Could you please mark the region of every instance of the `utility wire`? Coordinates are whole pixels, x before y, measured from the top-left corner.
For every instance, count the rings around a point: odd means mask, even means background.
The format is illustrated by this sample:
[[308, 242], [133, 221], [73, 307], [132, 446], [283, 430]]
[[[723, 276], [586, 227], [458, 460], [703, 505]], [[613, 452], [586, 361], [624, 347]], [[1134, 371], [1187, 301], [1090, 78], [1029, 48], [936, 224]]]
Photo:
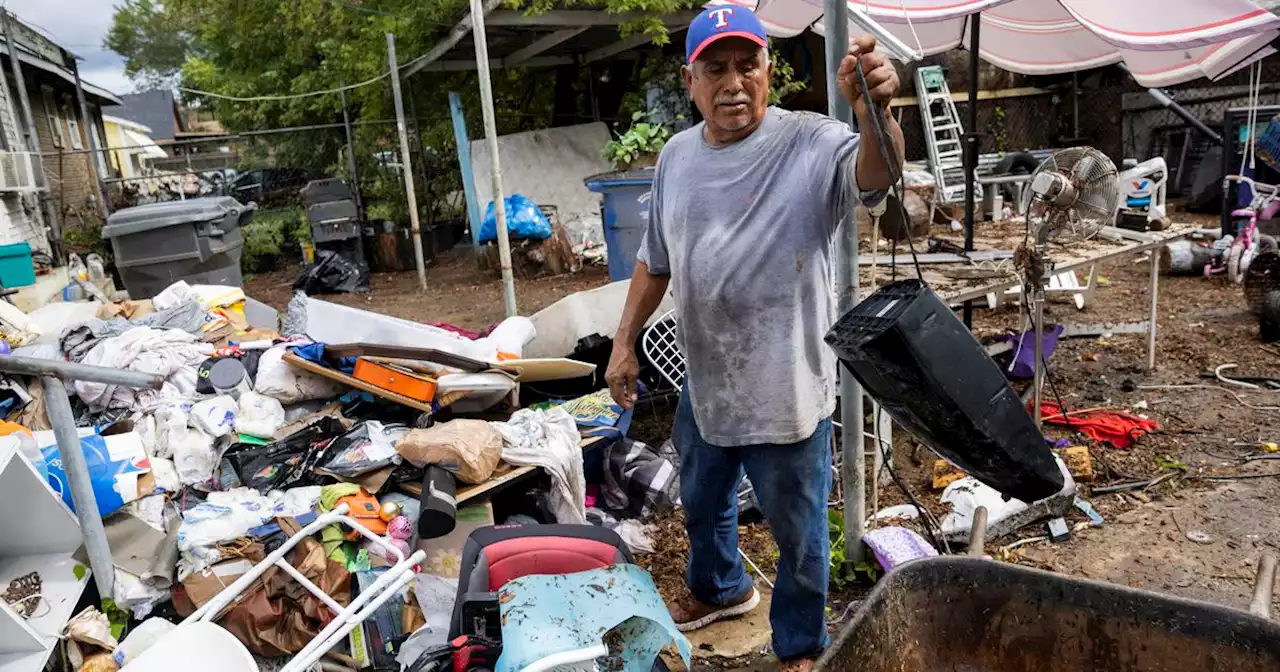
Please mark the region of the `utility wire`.
[[[390, 69], [380, 75], [358, 83], [329, 89], [296, 94], [251, 96], [234, 96], [184, 87], [176, 87], [181, 91], [188, 93], [219, 99], [240, 102], [281, 101], [333, 94], [351, 90], [374, 84], [388, 77], [391, 73]], [[409, 67], [425, 58], [425, 54], [399, 65], [401, 69]]]

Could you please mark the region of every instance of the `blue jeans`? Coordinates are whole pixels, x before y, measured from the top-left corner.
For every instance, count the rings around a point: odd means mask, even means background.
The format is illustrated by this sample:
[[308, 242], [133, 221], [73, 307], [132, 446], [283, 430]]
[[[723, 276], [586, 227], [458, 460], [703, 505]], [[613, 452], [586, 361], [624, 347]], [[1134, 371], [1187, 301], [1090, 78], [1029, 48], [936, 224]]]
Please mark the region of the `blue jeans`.
[[691, 549], [686, 579], [694, 598], [705, 604], [720, 605], [735, 601], [754, 586], [739, 555], [737, 490], [745, 469], [780, 553], [770, 615], [774, 653], [781, 661], [820, 653], [829, 643], [825, 621], [830, 556], [827, 510], [830, 483], [832, 426], [830, 419], [823, 420], [809, 439], [793, 444], [763, 444], [738, 447], [719, 447], [705, 442], [698, 431], [687, 389], [680, 397], [673, 433], [673, 442], [681, 456], [681, 496]]

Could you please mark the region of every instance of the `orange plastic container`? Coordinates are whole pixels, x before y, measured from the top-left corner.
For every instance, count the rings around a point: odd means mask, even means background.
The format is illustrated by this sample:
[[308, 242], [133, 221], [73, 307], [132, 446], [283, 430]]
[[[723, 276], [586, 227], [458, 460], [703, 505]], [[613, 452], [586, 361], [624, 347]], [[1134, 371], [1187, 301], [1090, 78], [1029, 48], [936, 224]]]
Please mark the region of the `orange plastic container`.
[[433, 400], [437, 390], [437, 383], [432, 377], [412, 372], [399, 366], [358, 358], [354, 368], [353, 377], [359, 380], [415, 400], [428, 403]]

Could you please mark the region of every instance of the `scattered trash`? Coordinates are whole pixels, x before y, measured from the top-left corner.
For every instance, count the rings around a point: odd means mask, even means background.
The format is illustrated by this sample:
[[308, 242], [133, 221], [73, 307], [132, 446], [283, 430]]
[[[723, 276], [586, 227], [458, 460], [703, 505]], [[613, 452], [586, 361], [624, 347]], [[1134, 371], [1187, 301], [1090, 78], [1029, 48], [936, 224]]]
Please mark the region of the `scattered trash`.
[[1213, 543], [1213, 539], [1209, 534], [1199, 531], [1192, 530], [1187, 532], [1185, 536], [1189, 540], [1199, 544], [1209, 544]]
[[1042, 518], [1062, 516], [1072, 504], [1076, 493], [1076, 486], [1062, 459], [1055, 459], [1064, 479], [1064, 486], [1057, 494], [1030, 504], [1017, 499], [1006, 499], [1001, 493], [971, 477], [966, 477], [951, 484], [942, 493], [941, 500], [944, 505], [949, 504], [952, 510], [941, 520], [943, 536], [950, 541], [968, 542], [974, 514], [978, 507], [986, 507], [988, 511], [987, 537], [993, 540]]
[[1069, 540], [1070, 536], [1070, 531], [1064, 518], [1059, 517], [1050, 520], [1047, 524], [1050, 542], [1059, 543]]
[[1077, 496], [1073, 501], [1074, 506], [1088, 517], [1092, 527], [1101, 527], [1105, 522], [1103, 518], [1089, 502]]
[[955, 482], [967, 476], [965, 472], [944, 459], [937, 459], [934, 463], [932, 471], [931, 485], [934, 490], [941, 490]]
[[922, 537], [914, 531], [903, 527], [887, 526], [868, 531], [863, 537], [863, 541], [872, 552], [879, 566], [887, 572], [914, 560], [937, 556], [938, 552]]
[[912, 504], [904, 504], [884, 508], [874, 514], [873, 520], [883, 520], [900, 519], [913, 520], [919, 518], [921, 514], [920, 509]]
[[1094, 475], [1091, 456], [1087, 446], [1075, 446], [1064, 449], [1063, 456], [1070, 474], [1077, 482], [1082, 481], [1093, 481]]
[[1065, 416], [1061, 408], [1054, 402], [1045, 401], [1041, 405], [1041, 413], [1044, 422], [1056, 425], [1067, 426], [1095, 440], [1107, 443], [1118, 449], [1127, 449], [1141, 436], [1159, 428], [1157, 422], [1120, 411], [1096, 410], [1074, 411]]

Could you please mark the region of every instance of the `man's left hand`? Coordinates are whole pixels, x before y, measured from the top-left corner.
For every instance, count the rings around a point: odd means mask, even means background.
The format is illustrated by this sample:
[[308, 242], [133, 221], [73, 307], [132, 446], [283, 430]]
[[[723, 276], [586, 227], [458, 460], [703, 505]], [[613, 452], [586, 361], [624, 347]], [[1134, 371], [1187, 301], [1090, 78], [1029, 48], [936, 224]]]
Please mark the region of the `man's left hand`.
[[856, 64], [861, 63], [873, 107], [882, 114], [899, 90], [900, 81], [896, 70], [885, 55], [875, 52], [876, 40], [872, 35], [863, 35], [854, 39], [848, 54], [841, 62], [837, 75], [839, 88], [847, 102], [852, 106], [859, 122], [869, 120], [872, 108], [862, 95], [862, 91], [856, 72]]

